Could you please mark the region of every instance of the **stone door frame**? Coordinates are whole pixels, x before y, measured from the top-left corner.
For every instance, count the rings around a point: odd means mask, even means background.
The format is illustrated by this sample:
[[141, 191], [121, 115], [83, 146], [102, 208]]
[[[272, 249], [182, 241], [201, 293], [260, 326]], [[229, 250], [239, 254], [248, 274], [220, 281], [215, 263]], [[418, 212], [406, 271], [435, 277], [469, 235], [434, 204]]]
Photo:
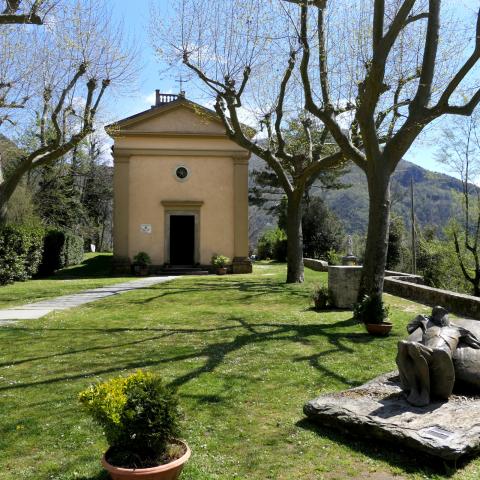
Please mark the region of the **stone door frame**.
[[170, 218], [172, 215], [179, 216], [194, 216], [194, 263], [200, 263], [200, 211], [204, 201], [187, 201], [165, 200], [161, 202], [164, 208], [164, 255], [165, 263], [170, 263]]

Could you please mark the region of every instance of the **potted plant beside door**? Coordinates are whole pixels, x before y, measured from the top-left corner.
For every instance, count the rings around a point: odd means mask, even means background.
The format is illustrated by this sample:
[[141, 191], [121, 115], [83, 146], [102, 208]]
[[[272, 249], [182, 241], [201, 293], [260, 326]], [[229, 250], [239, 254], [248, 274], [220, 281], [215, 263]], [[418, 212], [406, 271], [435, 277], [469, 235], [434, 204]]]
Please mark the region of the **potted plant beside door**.
[[227, 267], [230, 263], [230, 259], [228, 257], [221, 255], [214, 254], [211, 259], [211, 263], [212, 265], [216, 270], [217, 275], [225, 275], [227, 272]]
[[151, 258], [146, 252], [142, 251], [135, 255], [133, 261], [133, 265], [134, 273], [139, 276], [147, 276], [149, 273], [149, 267], [151, 264]]
[[153, 480], [176, 480], [180, 476], [183, 466], [189, 458], [191, 453], [187, 444], [178, 439], [178, 421], [179, 415], [176, 396], [172, 390], [164, 385], [160, 377], [148, 372], [139, 371], [127, 377], [117, 377], [103, 383], [91, 386], [79, 394], [79, 401], [103, 428], [109, 447], [102, 459], [102, 464], [113, 480], [128, 480], [132, 479]]

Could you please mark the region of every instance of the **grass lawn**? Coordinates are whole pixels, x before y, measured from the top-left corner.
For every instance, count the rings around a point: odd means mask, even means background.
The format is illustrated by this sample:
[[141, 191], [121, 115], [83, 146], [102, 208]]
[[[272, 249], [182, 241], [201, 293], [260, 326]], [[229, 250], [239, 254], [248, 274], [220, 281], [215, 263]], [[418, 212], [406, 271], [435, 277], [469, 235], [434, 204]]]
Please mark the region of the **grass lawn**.
[[[320, 394], [358, 385], [381, 373], [393, 370], [397, 339], [404, 336], [406, 324], [414, 314], [428, 311], [425, 307], [387, 296], [392, 306], [393, 334], [385, 339], [370, 337], [352, 320], [350, 311], [318, 313], [310, 309], [309, 293], [313, 282], [326, 282], [326, 274], [306, 271], [307, 281], [304, 285], [284, 285], [285, 266], [256, 265], [254, 276], [188, 277], [110, 298], [69, 311], [56, 312], [40, 320], [19, 323], [0, 328], [0, 478], [4, 480], [35, 479], [70, 479], [97, 480], [106, 478], [99, 464], [99, 456], [107, 446], [100, 431], [77, 404], [77, 394], [92, 382], [144, 368], [161, 374], [167, 382], [177, 387], [184, 416], [184, 436], [192, 447], [193, 455], [182, 476], [182, 480], [339, 479], [434, 479], [447, 477], [432, 465], [423, 467], [424, 459], [391, 445], [352, 439], [306, 423], [302, 411], [304, 402]], [[480, 460], [474, 460], [449, 475], [453, 479], [479, 479]]]
[[35, 279], [0, 287], [0, 308], [7, 308], [24, 304], [38, 301], [62, 295], [79, 292], [88, 289], [111, 285], [132, 279], [132, 277], [112, 277], [110, 272], [112, 255], [103, 253], [87, 253], [82, 264], [64, 269], [58, 272], [54, 276], [43, 279]]

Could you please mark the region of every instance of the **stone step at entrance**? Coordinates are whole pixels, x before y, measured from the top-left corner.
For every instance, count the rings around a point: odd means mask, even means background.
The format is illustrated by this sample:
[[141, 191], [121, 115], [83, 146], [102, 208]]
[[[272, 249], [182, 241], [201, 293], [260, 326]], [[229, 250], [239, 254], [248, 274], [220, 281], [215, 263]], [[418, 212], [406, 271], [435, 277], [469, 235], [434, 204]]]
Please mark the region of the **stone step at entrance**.
[[165, 269], [165, 267], [161, 269], [157, 272], [161, 275], [207, 275], [211, 272], [201, 267], [197, 267], [189, 265], [173, 265]]

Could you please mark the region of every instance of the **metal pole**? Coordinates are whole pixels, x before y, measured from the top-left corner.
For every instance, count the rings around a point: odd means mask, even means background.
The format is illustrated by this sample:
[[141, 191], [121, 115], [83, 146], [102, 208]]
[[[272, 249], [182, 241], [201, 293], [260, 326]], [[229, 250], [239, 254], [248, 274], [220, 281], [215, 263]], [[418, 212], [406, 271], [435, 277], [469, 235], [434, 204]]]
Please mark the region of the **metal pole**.
[[411, 244], [412, 250], [412, 273], [416, 276], [416, 235], [415, 226], [414, 203], [414, 195], [413, 182], [413, 178], [411, 178], [411, 238], [412, 246]]

